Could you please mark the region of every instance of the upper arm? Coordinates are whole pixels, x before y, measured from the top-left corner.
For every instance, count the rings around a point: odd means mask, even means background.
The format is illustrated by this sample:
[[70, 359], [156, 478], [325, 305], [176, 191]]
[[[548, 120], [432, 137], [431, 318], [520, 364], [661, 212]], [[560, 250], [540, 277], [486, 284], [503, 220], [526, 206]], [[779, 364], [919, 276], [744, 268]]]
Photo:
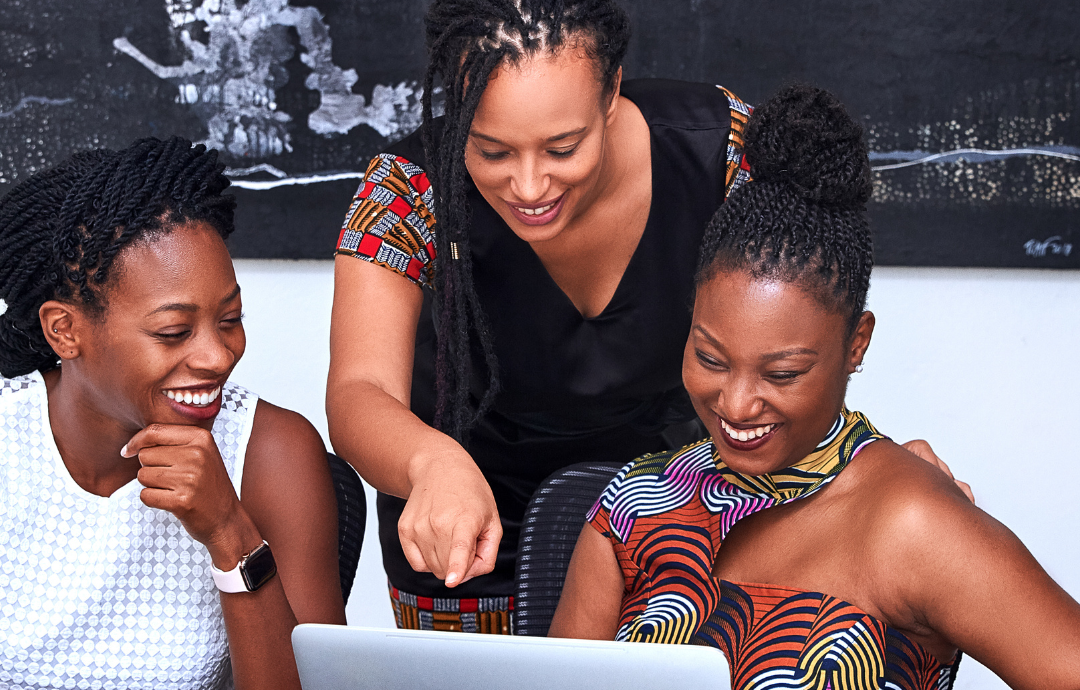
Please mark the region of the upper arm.
[[549, 631], [549, 636], [585, 639], [598, 639], [613, 640], [617, 632], [625, 586], [624, 579], [611, 542], [592, 525], [587, 523], [581, 532], [570, 563], [560, 600]]
[[[908, 509], [900, 523], [906, 535], [903, 561], [911, 565], [906, 585], [909, 597], [930, 628], [1001, 676], [1014, 688], [1080, 687], [1080, 605], [1052, 580], [1015, 535], [1003, 525], [967, 501], [949, 484], [948, 491], [932, 492], [928, 500]], [[935, 481], [948, 485], [943, 475]]]
[[410, 403], [412, 369], [416, 334], [423, 298], [420, 288], [403, 277], [380, 266], [339, 255], [335, 260], [335, 289], [331, 321], [330, 344], [331, 355], [328, 382], [328, 414], [333, 427], [333, 406], [338, 389], [358, 380], [374, 384], [407, 407]]
[[325, 448], [317, 431], [303, 416], [259, 400], [247, 451], [240, 502], [273, 550], [283, 588], [298, 622], [345, 623], [344, 606], [341, 594], [338, 561], [338, 534], [336, 498], [330, 476]]

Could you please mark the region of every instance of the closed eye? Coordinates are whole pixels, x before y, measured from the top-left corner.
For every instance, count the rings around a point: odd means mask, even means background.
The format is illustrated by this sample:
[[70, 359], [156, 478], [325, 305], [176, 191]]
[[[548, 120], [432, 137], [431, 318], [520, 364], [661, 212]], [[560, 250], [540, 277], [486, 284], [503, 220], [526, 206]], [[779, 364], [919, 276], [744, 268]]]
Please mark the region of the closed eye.
[[505, 151], [497, 151], [491, 152], [478, 148], [479, 151], [482, 157], [487, 160], [501, 160], [506, 158], [509, 154]]
[[563, 149], [556, 149], [548, 150], [548, 153], [556, 157], [563, 158], [568, 157], [575, 153], [578, 147], [575, 144], [575, 146]]

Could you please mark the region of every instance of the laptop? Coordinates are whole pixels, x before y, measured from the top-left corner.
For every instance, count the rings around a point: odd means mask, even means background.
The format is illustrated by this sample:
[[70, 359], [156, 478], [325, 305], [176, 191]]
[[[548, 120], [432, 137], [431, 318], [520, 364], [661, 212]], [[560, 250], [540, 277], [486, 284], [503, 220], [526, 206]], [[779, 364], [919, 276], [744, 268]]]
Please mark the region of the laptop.
[[685, 645], [668, 645], [387, 629], [310, 624], [302, 624], [293, 629], [292, 640], [303, 690], [589, 690], [641, 688], [652, 690], [730, 690], [730, 675], [725, 656], [715, 648]]

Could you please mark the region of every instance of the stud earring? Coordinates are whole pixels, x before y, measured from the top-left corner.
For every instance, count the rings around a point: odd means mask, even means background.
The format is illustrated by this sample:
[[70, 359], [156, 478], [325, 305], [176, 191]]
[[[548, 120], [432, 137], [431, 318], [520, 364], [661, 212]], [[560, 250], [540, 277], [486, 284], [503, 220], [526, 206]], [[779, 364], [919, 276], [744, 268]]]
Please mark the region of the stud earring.
[[865, 370], [863, 366], [860, 362], [855, 368], [855, 373], [861, 373]]
[[52, 329], [54, 333], [58, 333], [58, 329], [56, 328], [54, 328]]

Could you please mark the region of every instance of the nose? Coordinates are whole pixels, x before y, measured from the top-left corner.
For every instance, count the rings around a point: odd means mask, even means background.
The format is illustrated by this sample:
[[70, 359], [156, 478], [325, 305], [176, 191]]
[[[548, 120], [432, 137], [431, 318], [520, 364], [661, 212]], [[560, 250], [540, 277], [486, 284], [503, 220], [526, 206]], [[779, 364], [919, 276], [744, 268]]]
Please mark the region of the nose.
[[510, 187], [513, 194], [523, 203], [537, 203], [544, 201], [550, 187], [550, 177], [544, 169], [539, 157], [534, 155], [526, 155], [521, 157], [521, 163], [513, 173], [510, 182]]
[[720, 391], [718, 397], [718, 412], [730, 422], [743, 423], [753, 420], [763, 412], [764, 402], [758, 388], [760, 380], [757, 376], [731, 376], [726, 384]]
[[[201, 336], [195, 339], [193, 343], [194, 347], [188, 359], [188, 364], [192, 369], [205, 372], [217, 376], [229, 371], [236, 363], [239, 358], [239, 354], [237, 350], [236, 336], [231, 334], [227, 335], [222, 333], [215, 329], [207, 329]], [[243, 342], [243, 333], [238, 336]], [[239, 353], [243, 349], [241, 343]]]

